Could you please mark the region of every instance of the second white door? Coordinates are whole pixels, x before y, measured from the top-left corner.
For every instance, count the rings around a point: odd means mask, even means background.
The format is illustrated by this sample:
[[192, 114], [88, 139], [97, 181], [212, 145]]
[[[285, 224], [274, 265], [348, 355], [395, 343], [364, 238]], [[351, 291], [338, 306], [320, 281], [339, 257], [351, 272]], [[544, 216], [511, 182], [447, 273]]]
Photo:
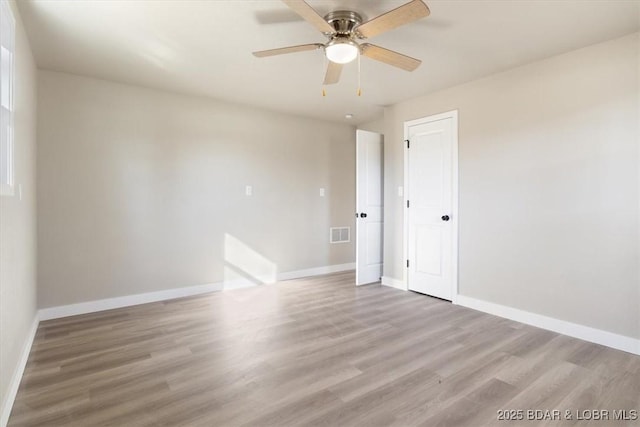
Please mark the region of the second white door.
[[383, 215], [382, 169], [383, 149], [382, 135], [372, 132], [358, 130], [356, 136], [356, 157], [357, 161], [356, 170], [357, 181], [356, 198], [356, 285], [361, 285], [379, 281], [382, 274], [382, 249]]
[[455, 132], [457, 115], [454, 114], [416, 120], [405, 123], [406, 155], [407, 166], [406, 199], [407, 226], [406, 231], [407, 253], [407, 279], [408, 289], [452, 301], [456, 279], [457, 257], [456, 233], [457, 221], [454, 202], [458, 192], [455, 186], [457, 137]]

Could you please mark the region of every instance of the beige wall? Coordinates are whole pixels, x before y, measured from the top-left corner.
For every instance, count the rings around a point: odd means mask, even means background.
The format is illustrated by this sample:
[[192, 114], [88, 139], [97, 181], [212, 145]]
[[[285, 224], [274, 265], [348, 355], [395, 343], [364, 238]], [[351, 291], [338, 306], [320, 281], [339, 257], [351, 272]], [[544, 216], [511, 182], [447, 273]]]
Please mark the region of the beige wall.
[[554, 57], [430, 95], [403, 102], [385, 109], [385, 276], [403, 279], [402, 240], [402, 199], [398, 197], [397, 187], [403, 185], [403, 121], [456, 109], [459, 111], [459, 292], [464, 295], [640, 339], [639, 202], [638, 56], [640, 43], [636, 34]]
[[[199, 98], [168, 93], [55, 72], [39, 71], [38, 122], [39, 307], [47, 307], [248, 277], [264, 280], [270, 271], [284, 272], [354, 262], [354, 244], [329, 244], [329, 226], [353, 226], [355, 175], [355, 129], [351, 126], [329, 123]], [[245, 185], [253, 186], [253, 196], [245, 197]], [[319, 197], [320, 187], [326, 188], [326, 197]]]
[[385, 129], [384, 126], [385, 126], [384, 117], [379, 118], [379, 119], [359, 124], [357, 128], [362, 130], [384, 134]]
[[16, 38], [15, 137], [15, 184], [20, 186], [22, 195], [0, 196], [0, 402], [5, 410], [10, 383], [18, 366], [21, 353], [26, 345], [30, 330], [36, 316], [35, 231], [35, 187], [36, 69], [27, 38], [24, 32], [17, 9], [12, 1], [11, 5], [16, 19]]
[[[637, 48], [638, 51], [636, 56], [637, 61], [636, 76], [637, 74], [636, 82], [637, 80], [636, 92], [637, 102], [639, 105], [636, 110], [637, 140], [637, 144], [640, 145], [640, 42], [639, 41]], [[639, 169], [637, 174], [638, 182], [638, 211], [640, 214], [640, 171]], [[637, 251], [637, 264], [639, 283], [640, 281], [640, 247]], [[638, 232], [638, 245], [640, 246], [640, 215], [639, 213], [638, 218], [637, 234]], [[637, 330], [640, 331], [640, 313], [637, 316]], [[638, 165], [640, 165], [640, 146], [639, 146], [637, 151], [638, 157]], [[638, 292], [640, 300], [640, 289]]]

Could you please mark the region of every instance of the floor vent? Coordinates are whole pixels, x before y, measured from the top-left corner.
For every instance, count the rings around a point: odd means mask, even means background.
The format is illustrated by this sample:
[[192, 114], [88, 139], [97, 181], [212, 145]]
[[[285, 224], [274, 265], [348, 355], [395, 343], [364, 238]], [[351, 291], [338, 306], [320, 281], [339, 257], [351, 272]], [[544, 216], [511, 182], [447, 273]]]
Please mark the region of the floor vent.
[[350, 242], [350, 227], [330, 227], [330, 243], [346, 243]]

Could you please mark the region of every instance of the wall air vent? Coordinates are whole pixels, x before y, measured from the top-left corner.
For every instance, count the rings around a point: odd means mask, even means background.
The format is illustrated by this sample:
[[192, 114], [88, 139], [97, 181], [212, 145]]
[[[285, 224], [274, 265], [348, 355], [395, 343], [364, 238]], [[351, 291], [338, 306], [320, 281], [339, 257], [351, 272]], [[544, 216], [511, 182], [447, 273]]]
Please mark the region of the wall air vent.
[[330, 243], [346, 243], [350, 242], [350, 227], [330, 227]]

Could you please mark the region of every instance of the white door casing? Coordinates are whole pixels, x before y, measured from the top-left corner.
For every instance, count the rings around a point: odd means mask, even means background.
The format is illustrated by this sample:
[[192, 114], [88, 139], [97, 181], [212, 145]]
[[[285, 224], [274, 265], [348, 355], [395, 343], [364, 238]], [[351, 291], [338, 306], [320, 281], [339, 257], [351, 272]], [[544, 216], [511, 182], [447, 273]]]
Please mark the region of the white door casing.
[[405, 278], [408, 289], [447, 300], [453, 301], [457, 293], [457, 230], [458, 224], [457, 201], [457, 112], [452, 112], [405, 122], [405, 247], [407, 264]]
[[379, 281], [382, 274], [382, 246], [383, 224], [383, 197], [382, 184], [383, 140], [381, 134], [357, 129], [356, 138], [356, 174], [357, 178], [356, 201], [356, 285], [361, 285]]

